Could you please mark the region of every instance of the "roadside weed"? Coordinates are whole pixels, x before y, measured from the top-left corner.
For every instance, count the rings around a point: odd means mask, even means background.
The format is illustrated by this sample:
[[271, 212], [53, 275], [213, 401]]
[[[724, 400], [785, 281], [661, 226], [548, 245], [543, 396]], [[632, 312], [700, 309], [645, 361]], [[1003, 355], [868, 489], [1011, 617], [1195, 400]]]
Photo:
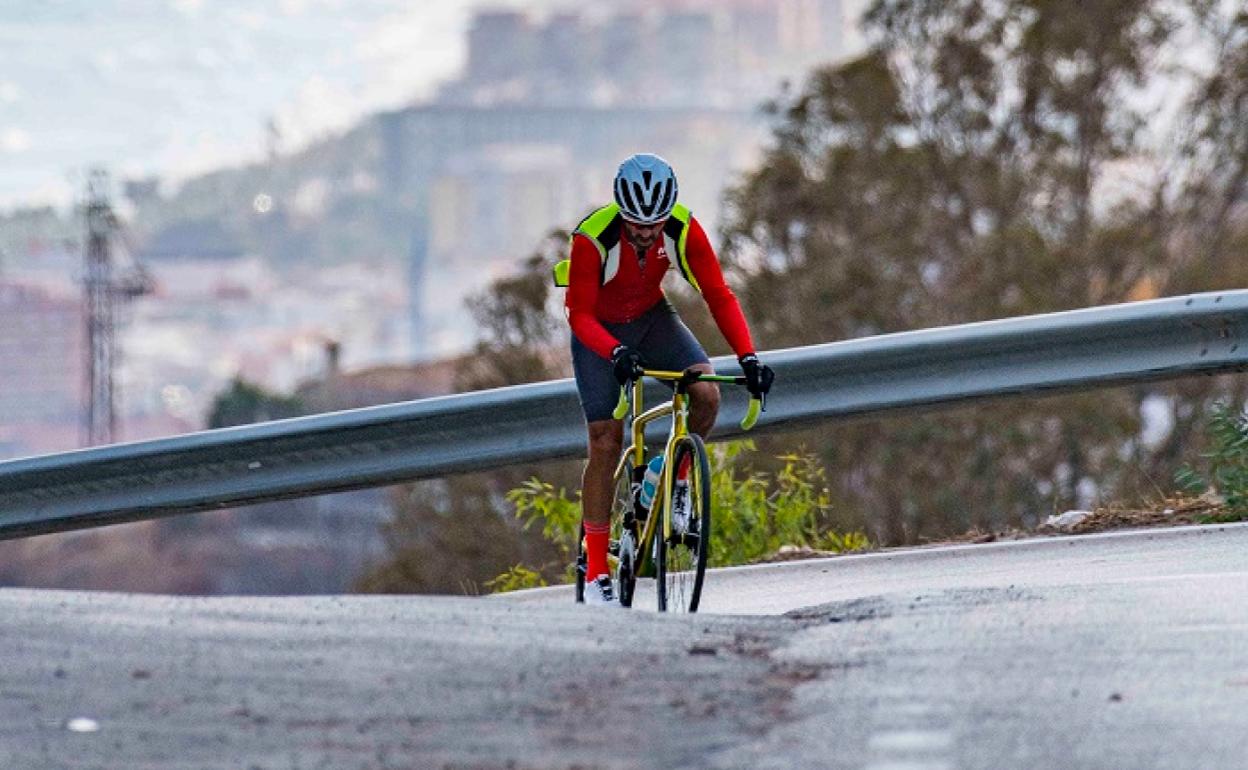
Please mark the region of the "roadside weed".
[[1224, 403], [1217, 403], [1212, 409], [1208, 422], [1211, 449], [1201, 455], [1207, 470], [1203, 473], [1186, 464], [1175, 474], [1175, 482], [1186, 492], [1197, 494], [1212, 492], [1220, 496], [1224, 502], [1221, 512], [1208, 517], [1208, 523], [1245, 520], [1248, 516], [1248, 415]]

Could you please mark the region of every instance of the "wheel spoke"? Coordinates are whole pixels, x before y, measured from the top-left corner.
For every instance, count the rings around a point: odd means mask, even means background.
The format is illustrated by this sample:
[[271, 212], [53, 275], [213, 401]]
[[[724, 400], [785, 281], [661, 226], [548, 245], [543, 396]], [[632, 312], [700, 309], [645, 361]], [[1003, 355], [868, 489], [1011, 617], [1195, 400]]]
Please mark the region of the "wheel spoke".
[[709, 464], [700, 438], [692, 435], [681, 439], [673, 453], [672, 468], [678, 470], [689, 456], [688, 494], [689, 532], [675, 533], [663, 543], [663, 566], [661, 564], [660, 609], [675, 612], [696, 612], [700, 599], [707, 558], [705, 550], [709, 543], [710, 515]]

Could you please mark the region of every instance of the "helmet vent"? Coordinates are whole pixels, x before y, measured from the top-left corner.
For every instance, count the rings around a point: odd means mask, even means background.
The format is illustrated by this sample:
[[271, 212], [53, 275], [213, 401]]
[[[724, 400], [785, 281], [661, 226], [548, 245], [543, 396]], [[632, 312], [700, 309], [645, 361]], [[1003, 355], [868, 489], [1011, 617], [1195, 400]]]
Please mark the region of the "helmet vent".
[[616, 176], [614, 186], [615, 198], [623, 216], [630, 221], [647, 224], [657, 223], [668, 217], [678, 198], [678, 185], [674, 172], [666, 161], [655, 155], [643, 153], [631, 156], [622, 163]]

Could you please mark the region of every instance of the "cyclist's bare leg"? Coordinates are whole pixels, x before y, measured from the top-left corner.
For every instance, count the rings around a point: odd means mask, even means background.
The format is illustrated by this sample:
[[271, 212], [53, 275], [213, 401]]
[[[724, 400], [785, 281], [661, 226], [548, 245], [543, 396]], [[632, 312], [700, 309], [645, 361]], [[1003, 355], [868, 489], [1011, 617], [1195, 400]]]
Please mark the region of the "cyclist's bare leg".
[[583, 475], [582, 491], [583, 519], [588, 525], [605, 525], [609, 522], [614, 471], [622, 451], [623, 433], [623, 421], [611, 419], [587, 423], [589, 448], [588, 459]]
[[[716, 420], [720, 402], [720, 392], [717, 384], [712, 382], [698, 382], [690, 386], [690, 403], [689, 428], [690, 432], [699, 434], [703, 439], [707, 438]], [[695, 364], [692, 368], [709, 374], [713, 373], [713, 368], [709, 364]]]

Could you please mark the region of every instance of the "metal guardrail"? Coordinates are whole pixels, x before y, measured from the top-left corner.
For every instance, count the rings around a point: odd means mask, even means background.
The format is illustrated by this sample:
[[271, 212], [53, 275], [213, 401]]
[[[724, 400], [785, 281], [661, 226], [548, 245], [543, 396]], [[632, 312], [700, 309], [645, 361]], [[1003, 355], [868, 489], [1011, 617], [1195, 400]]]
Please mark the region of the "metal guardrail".
[[[263, 501], [325, 493], [584, 454], [585, 433], [572, 380], [560, 380], [77, 451], [0, 463], [0, 540]], [[777, 385], [756, 433], [809, 426], [818, 421], [952, 404], [978, 399], [1074, 390], [1248, 368], [1248, 290], [1204, 294], [886, 335], [765, 353], [764, 359], [778, 371]], [[746, 395], [727, 388], [715, 438], [739, 436]], [[736, 368], [734, 360], [715, 360], [726, 371]]]

